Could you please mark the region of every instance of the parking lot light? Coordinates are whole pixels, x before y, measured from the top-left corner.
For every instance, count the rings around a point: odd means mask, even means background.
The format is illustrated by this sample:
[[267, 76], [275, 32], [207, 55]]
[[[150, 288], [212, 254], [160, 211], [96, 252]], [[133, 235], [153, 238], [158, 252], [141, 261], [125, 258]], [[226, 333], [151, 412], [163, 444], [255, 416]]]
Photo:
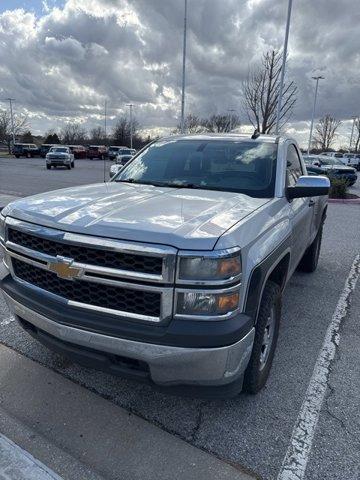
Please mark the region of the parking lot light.
[[186, 59], [187, 37], [187, 0], [185, 0], [184, 11], [184, 23], [183, 46], [183, 54], [182, 77], [182, 87], [181, 110], [181, 133], [183, 134], [185, 131], [185, 100], [186, 78]]
[[316, 82], [315, 92], [314, 99], [312, 115], [310, 130], [309, 140], [307, 154], [309, 155], [310, 153], [312, 137], [314, 120], [316, 105], [318, 90], [319, 79], [320, 80], [325, 78], [321, 76], [317, 76], [312, 78], [317, 81]]

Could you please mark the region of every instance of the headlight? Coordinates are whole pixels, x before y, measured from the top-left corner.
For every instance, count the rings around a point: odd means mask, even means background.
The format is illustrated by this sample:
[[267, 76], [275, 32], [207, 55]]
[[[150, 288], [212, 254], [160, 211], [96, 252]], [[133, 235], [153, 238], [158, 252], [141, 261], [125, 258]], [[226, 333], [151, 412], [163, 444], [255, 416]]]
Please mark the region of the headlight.
[[183, 315], [212, 316], [225, 315], [237, 309], [239, 305], [239, 291], [234, 291], [230, 293], [192, 292], [178, 293], [177, 312], [178, 314]]
[[3, 242], [5, 242], [5, 218], [4, 216], [0, 214], [0, 240]]
[[213, 282], [221, 282], [233, 280], [239, 277], [241, 273], [241, 260], [239, 250], [234, 250], [231, 252], [218, 252], [217, 255], [214, 251], [210, 256], [188, 256], [180, 258], [178, 280], [192, 281]]

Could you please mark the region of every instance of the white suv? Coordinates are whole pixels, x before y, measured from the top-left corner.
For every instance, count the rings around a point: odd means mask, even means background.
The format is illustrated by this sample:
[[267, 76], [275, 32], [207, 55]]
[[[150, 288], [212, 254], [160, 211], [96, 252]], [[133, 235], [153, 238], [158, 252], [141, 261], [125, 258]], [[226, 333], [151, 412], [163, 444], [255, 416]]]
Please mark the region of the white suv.
[[60, 166], [64, 166], [70, 169], [75, 167], [74, 159], [74, 155], [71, 151], [69, 147], [65, 146], [53, 146], [49, 151], [46, 156], [46, 168], [50, 170], [53, 165], [55, 167]]

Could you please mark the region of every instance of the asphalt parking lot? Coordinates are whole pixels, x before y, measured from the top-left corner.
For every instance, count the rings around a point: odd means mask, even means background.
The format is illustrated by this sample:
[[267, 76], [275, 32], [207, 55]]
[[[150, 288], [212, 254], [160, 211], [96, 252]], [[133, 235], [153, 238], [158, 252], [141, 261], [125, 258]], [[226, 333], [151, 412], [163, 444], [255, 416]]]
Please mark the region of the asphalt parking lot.
[[[37, 362], [148, 421], [200, 448], [230, 463], [253, 473], [255, 478], [289, 480], [304, 478], [311, 480], [337, 479], [356, 480], [360, 479], [360, 365], [359, 358], [360, 282], [353, 281], [351, 289], [346, 290], [346, 302], [342, 296], [352, 268], [352, 279], [359, 275], [360, 229], [360, 205], [330, 204], [319, 265], [314, 274], [295, 273], [284, 295], [282, 322], [277, 352], [269, 381], [265, 389], [257, 397], [243, 394], [235, 399], [224, 401], [204, 401], [163, 395], [146, 386], [80, 367], [51, 352], [33, 340], [12, 321], [0, 293], [0, 343]], [[339, 305], [343, 309], [339, 334], [336, 338], [337, 350], [325, 380], [327, 388], [315, 432], [306, 459], [308, 463], [305, 477], [298, 476], [296, 468], [291, 474], [280, 469], [286, 454], [290, 451], [299, 413], [304, 405], [316, 363], [323, 346], [327, 330]], [[104, 166], [102, 161], [77, 160], [75, 170], [46, 170], [44, 159], [0, 159], [0, 194], [24, 196], [57, 188], [103, 181]], [[360, 189], [358, 181], [353, 190]]]

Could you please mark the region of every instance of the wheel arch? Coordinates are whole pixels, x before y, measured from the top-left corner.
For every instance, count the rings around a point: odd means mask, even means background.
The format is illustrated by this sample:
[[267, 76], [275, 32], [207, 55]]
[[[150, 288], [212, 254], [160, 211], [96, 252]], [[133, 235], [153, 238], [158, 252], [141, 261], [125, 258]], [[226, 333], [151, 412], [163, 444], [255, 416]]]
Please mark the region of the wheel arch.
[[278, 285], [283, 292], [289, 276], [290, 256], [290, 246], [286, 240], [286, 243], [277, 248], [252, 270], [247, 286], [245, 304], [245, 313], [252, 317], [255, 325], [263, 292], [267, 281], [271, 280]]

